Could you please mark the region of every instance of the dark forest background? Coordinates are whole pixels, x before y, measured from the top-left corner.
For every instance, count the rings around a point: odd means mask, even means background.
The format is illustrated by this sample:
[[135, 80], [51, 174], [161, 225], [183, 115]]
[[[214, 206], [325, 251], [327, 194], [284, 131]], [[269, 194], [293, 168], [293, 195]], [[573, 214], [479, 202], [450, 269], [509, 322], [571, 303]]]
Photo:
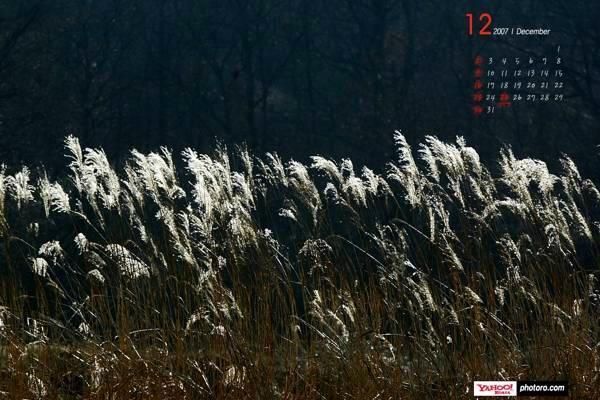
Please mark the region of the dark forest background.
[[[503, 143], [511, 144], [517, 154], [553, 161], [562, 152], [570, 154], [587, 174], [595, 175], [600, 113], [600, 34], [597, 30], [600, 2], [577, 0], [464, 1], [426, 0], [1, 0], [0, 5], [0, 161], [9, 165], [44, 163], [49, 170], [64, 164], [62, 142], [67, 133], [77, 135], [86, 146], [102, 146], [116, 161], [126, 156], [131, 146], [145, 151], [164, 144], [175, 150], [189, 146], [208, 151], [217, 139], [230, 143], [246, 142], [256, 152], [273, 151], [299, 159], [318, 152], [334, 158], [349, 156], [356, 162], [378, 166], [393, 155], [393, 130], [400, 129], [412, 144], [428, 133], [446, 140], [460, 134], [485, 157], [493, 158]], [[562, 103], [516, 107], [490, 117], [474, 118], [471, 111], [472, 58], [477, 54], [541, 54], [561, 43], [565, 62], [567, 100]], [[545, 27], [553, 30], [551, 37], [508, 40], [468, 38], [464, 12], [492, 12], [495, 26]]]

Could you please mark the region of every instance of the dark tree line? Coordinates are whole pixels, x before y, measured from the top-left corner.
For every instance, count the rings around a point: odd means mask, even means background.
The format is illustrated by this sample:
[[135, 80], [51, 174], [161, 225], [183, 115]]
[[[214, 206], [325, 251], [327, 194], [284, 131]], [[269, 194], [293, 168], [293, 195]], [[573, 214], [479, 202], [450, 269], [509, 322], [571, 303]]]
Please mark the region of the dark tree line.
[[[552, 160], [560, 152], [570, 153], [585, 168], [591, 169], [600, 115], [599, 79], [600, 37], [596, 28], [600, 5], [590, 1], [536, 0], [491, 2], [428, 0], [67, 0], [5, 0], [0, 3], [0, 160], [10, 164], [40, 161], [51, 167], [61, 152], [61, 138], [70, 133], [79, 136], [85, 145], [101, 145], [114, 156], [124, 156], [131, 146], [145, 150], [164, 144], [176, 149], [186, 146], [208, 149], [217, 138], [228, 143], [244, 142], [258, 151], [276, 150], [296, 158], [320, 152], [336, 157], [351, 155], [356, 160], [373, 164], [390, 156], [393, 129], [401, 129], [411, 140], [430, 133], [447, 139], [462, 134], [485, 155], [495, 152], [502, 143], [510, 143], [516, 152]], [[557, 44], [563, 45], [567, 75], [567, 101], [557, 105], [517, 108], [491, 118], [473, 118], [470, 107], [471, 62], [475, 54], [541, 54]], [[499, 25], [552, 27], [553, 35], [549, 40], [482, 40], [466, 37], [465, 11], [490, 11]]]

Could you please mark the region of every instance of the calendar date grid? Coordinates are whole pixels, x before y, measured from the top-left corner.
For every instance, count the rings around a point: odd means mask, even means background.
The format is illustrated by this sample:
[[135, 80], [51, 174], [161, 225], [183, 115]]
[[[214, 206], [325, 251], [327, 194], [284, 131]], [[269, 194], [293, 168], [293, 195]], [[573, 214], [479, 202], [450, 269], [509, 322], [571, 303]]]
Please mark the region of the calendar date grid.
[[478, 55], [473, 59], [472, 110], [474, 115], [493, 114], [503, 109], [509, 108], [518, 103], [547, 103], [564, 101], [565, 75], [563, 67], [563, 60], [558, 47], [555, 55], [534, 57], [517, 55], [513, 56], [490, 56]]

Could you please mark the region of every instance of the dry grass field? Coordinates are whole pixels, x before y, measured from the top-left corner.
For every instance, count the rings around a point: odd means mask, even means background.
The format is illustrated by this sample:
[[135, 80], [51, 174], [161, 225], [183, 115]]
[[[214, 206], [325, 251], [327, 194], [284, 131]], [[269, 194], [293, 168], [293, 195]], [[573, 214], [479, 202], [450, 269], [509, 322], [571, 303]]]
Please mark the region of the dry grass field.
[[307, 165], [272, 154], [255, 157], [242, 148], [217, 148], [210, 156], [188, 149], [178, 156], [165, 149], [145, 155], [133, 150], [127, 163], [115, 168], [101, 149], [83, 149], [75, 137], [65, 139], [67, 175], [49, 178], [44, 171], [10, 166], [0, 168], [0, 398], [15, 399], [439, 399], [472, 398], [473, 380], [569, 380], [571, 399], [600, 399], [600, 193], [593, 182], [580, 175], [574, 162], [565, 155], [561, 171], [550, 171], [542, 161], [517, 158], [508, 148], [499, 153], [496, 165], [482, 165], [477, 152], [461, 139], [449, 144], [430, 136], [413, 150], [400, 132], [396, 133], [397, 156], [380, 174], [350, 161], [313, 157]]

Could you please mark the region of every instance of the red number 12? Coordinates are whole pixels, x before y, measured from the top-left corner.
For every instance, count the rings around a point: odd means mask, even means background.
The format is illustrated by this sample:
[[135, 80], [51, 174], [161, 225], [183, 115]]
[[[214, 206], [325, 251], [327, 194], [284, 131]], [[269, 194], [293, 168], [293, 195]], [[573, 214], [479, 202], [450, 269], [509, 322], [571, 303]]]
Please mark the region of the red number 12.
[[[492, 35], [490, 28], [492, 21], [492, 16], [488, 13], [483, 13], [479, 15], [479, 21], [483, 24], [479, 32], [479, 36], [485, 36]], [[473, 35], [473, 13], [467, 13], [466, 15], [468, 22], [468, 35], [471, 36]]]

